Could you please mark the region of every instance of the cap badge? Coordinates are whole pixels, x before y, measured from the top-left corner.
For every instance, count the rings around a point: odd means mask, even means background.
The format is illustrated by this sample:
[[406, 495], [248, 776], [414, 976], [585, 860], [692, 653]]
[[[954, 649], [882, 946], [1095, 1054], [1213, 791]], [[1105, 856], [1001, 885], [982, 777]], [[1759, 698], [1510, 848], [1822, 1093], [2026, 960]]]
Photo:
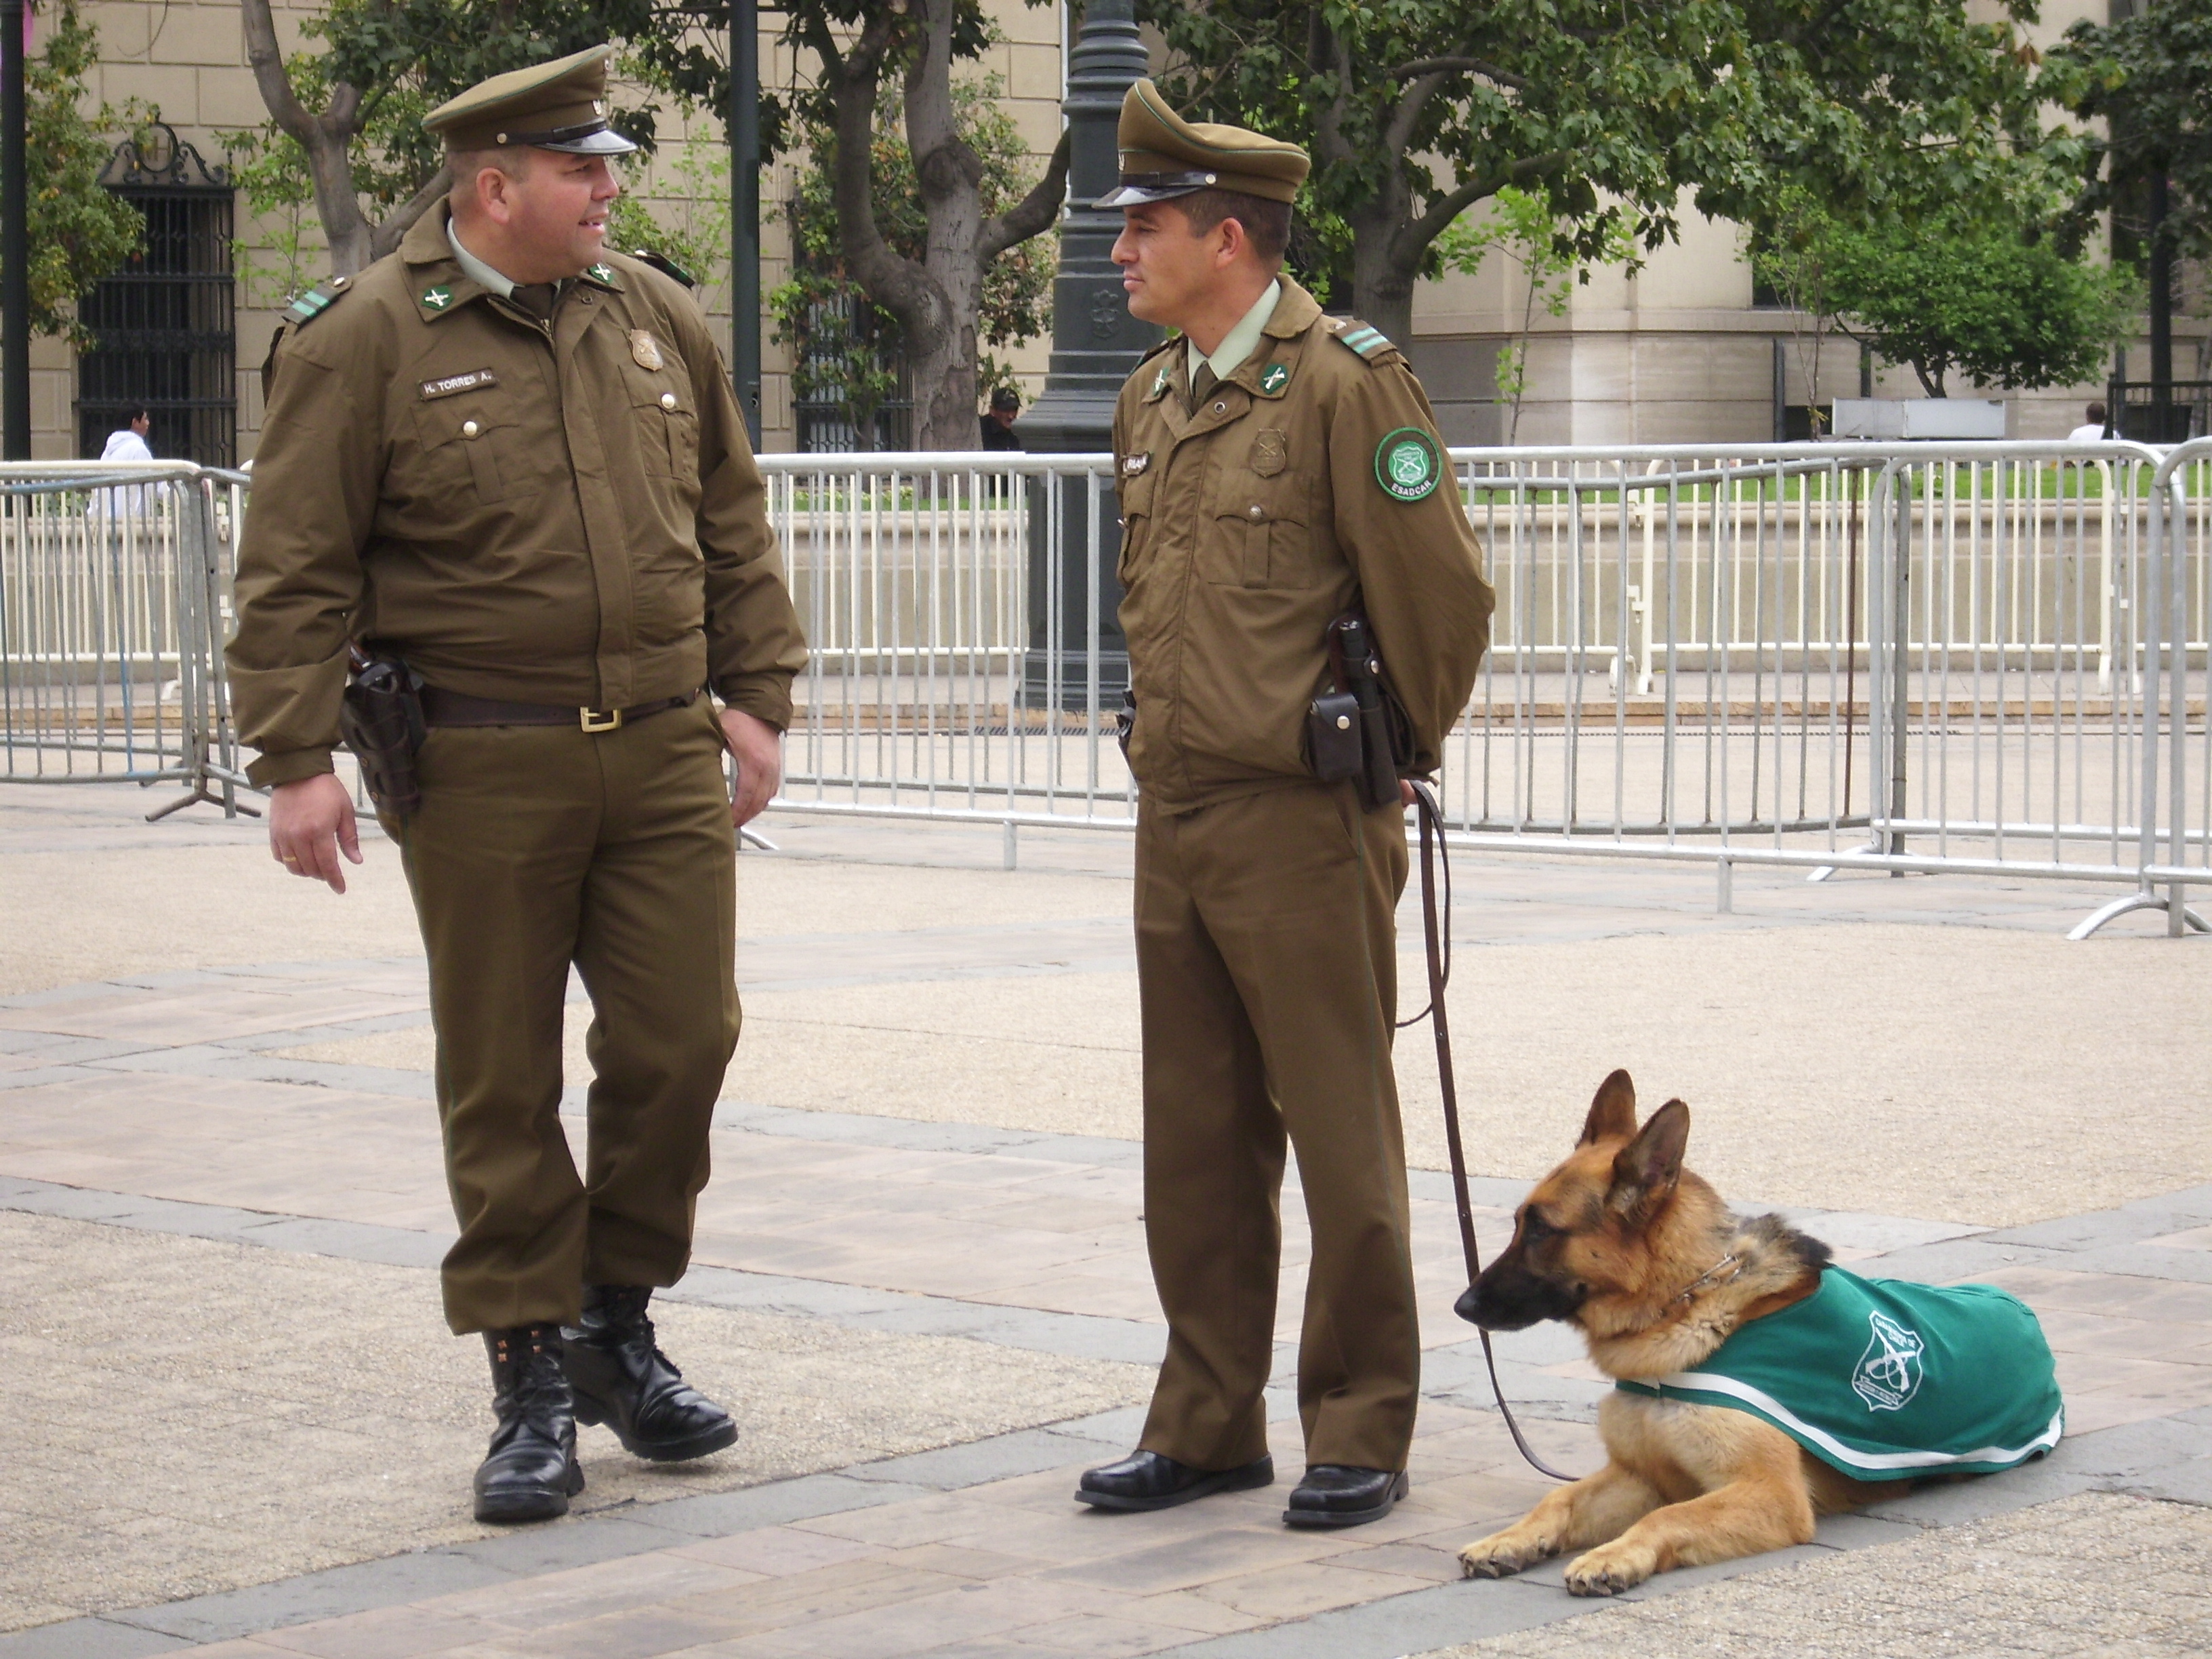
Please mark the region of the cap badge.
[[1152, 458], [1150, 451], [1125, 456], [1121, 465], [1124, 476], [1134, 477], [1146, 471]]
[[420, 303], [431, 310], [441, 312], [451, 304], [453, 297], [450, 289], [441, 285], [434, 285], [425, 290], [420, 297]]
[[1401, 502], [1413, 503], [1426, 498], [1436, 488], [1442, 473], [1442, 458], [1434, 438], [1420, 428], [1405, 428], [1387, 434], [1376, 448], [1375, 477], [1385, 493]]
[[595, 264], [586, 268], [586, 274], [600, 283], [611, 285], [615, 282], [615, 272], [603, 262]]
[[1286, 383], [1290, 376], [1289, 368], [1279, 362], [1269, 365], [1263, 372], [1260, 380], [1260, 388], [1263, 392], [1271, 394], [1279, 392]]
[[663, 368], [663, 359], [653, 336], [648, 331], [638, 329], [630, 331], [628, 335], [629, 346], [634, 362], [641, 368], [650, 372], [656, 372]]

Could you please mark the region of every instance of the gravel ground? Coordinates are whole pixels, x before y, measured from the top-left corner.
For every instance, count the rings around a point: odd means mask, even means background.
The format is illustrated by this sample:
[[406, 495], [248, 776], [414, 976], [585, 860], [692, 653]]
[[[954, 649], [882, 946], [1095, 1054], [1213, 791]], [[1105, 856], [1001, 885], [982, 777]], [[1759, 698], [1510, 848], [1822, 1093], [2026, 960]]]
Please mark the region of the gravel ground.
[[[0, 1466], [9, 1476], [0, 1522], [0, 1630], [251, 1584], [412, 1548], [493, 1534], [468, 1518], [469, 1478], [490, 1431], [488, 1370], [480, 1341], [445, 1333], [434, 1273], [0, 1212], [0, 1258], [9, 1264], [0, 1304]], [[690, 1496], [919, 1450], [1138, 1402], [1150, 1393], [1150, 1369], [1042, 1355], [963, 1340], [860, 1332], [810, 1320], [662, 1303], [655, 1310], [664, 1344], [697, 1386], [732, 1410], [742, 1432], [736, 1447], [690, 1465], [653, 1466], [627, 1456], [605, 1428], [582, 1431], [587, 1488], [577, 1511]]]
[[1443, 1650], [1432, 1659], [2192, 1659], [2212, 1650], [2212, 1510], [2112, 1494], [2091, 1493], [2018, 1510], [1994, 1520], [1604, 1609], [1566, 1622]]

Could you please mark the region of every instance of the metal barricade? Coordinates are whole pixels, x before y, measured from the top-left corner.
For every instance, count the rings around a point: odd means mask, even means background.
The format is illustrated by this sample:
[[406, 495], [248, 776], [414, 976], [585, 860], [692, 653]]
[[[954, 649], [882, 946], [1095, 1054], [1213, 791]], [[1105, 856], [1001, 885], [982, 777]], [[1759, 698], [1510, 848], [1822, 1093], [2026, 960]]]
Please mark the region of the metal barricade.
[[760, 458], [799, 614], [809, 642], [809, 666], [796, 686], [778, 810], [821, 815], [916, 817], [1004, 825], [1010, 866], [1019, 826], [1133, 827], [1134, 788], [1114, 736], [1121, 679], [1111, 596], [1097, 554], [1103, 516], [1113, 513], [1111, 457], [992, 453], [769, 455]]
[[183, 782], [188, 792], [150, 817], [203, 799], [240, 811], [236, 792], [246, 781], [235, 753], [221, 654], [233, 532], [241, 505], [240, 477], [179, 463], [60, 463], [0, 464], [0, 780], [40, 782], [103, 781]]

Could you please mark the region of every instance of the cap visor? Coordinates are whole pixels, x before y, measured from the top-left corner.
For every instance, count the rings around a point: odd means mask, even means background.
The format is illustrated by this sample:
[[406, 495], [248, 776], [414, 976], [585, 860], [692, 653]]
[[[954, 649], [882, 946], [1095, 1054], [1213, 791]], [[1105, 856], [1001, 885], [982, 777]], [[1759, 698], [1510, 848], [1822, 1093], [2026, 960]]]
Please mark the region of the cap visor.
[[1123, 185], [1095, 202], [1092, 206], [1098, 209], [1111, 209], [1177, 198], [1208, 188], [1203, 182], [1158, 186]]
[[614, 155], [629, 154], [637, 150], [639, 146], [614, 131], [609, 129], [564, 142], [539, 144], [532, 147], [564, 153], [595, 155]]

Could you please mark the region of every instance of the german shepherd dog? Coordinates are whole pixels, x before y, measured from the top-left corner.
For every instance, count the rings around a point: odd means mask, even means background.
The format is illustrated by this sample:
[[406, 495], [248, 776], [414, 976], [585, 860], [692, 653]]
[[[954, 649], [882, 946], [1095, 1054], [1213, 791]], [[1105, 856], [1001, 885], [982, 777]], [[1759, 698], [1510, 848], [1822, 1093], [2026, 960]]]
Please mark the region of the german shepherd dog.
[[[1462, 1310], [1488, 1330], [1518, 1330], [1546, 1319], [1565, 1320], [1583, 1332], [1592, 1362], [1614, 1379], [1645, 1379], [1695, 1369], [1737, 1328], [1814, 1294], [1831, 1251], [1771, 1215], [1740, 1219], [1703, 1179], [1682, 1167], [1691, 1115], [1682, 1100], [1670, 1100], [1638, 1128], [1632, 1080], [1617, 1070], [1599, 1087], [1575, 1151], [1535, 1187], [1518, 1211], [1513, 1240], [1462, 1300]], [[1464, 1547], [1460, 1557], [1466, 1576], [1505, 1577], [1563, 1552], [1584, 1552], [1565, 1569], [1565, 1588], [1577, 1595], [1613, 1595], [1673, 1567], [1717, 1562], [1812, 1540], [1815, 1515], [1841, 1511], [1902, 1491], [1912, 1483], [1855, 1481], [1805, 1451], [1788, 1436], [1748, 1413], [1613, 1390], [1601, 1403], [1598, 1421], [1609, 1460], [1599, 1472], [1550, 1492], [1522, 1522]]]

